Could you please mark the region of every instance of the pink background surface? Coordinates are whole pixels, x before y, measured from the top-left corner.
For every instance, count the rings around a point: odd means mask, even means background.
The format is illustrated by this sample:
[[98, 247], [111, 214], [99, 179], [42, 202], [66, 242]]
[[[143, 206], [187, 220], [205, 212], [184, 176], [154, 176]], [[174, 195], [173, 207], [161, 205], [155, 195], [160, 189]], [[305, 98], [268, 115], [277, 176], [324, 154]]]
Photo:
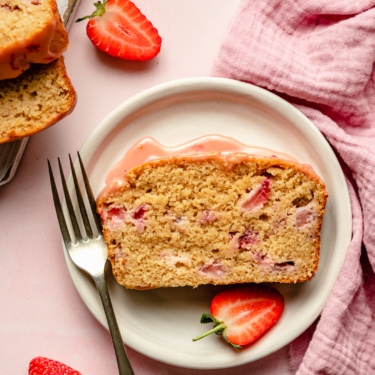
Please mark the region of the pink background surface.
[[[78, 95], [77, 106], [71, 115], [56, 125], [30, 139], [16, 175], [10, 183], [0, 187], [0, 264], [2, 272], [0, 287], [1, 298], [0, 305], [0, 353], [1, 373], [11, 375], [27, 374], [28, 363], [33, 357], [41, 355], [62, 361], [86, 375], [117, 374], [115, 357], [109, 333], [95, 320], [80, 298], [72, 282], [65, 263], [60, 234], [52, 200], [47, 169], [47, 157], [54, 161], [58, 155], [65, 159], [68, 153], [75, 154], [104, 117], [125, 100], [143, 90], [163, 82], [186, 77], [207, 76], [230, 20], [239, 2], [224, 0], [163, 0], [155, 1], [137, 0], [136, 3], [158, 29], [163, 40], [161, 53], [152, 61], [145, 63], [128, 62], [112, 58], [97, 51], [86, 37], [85, 22], [71, 25], [70, 34], [70, 48], [65, 55], [67, 68]], [[136, 374], [144, 375], [153, 374], [173, 375], [201, 374], [224, 375], [236, 373], [247, 374], [289, 374], [286, 347], [268, 357], [245, 366], [229, 369], [204, 371], [178, 368], [152, 360], [130, 349], [128, 353]], [[80, 17], [93, 11], [92, 1], [83, 0], [75, 16]]]

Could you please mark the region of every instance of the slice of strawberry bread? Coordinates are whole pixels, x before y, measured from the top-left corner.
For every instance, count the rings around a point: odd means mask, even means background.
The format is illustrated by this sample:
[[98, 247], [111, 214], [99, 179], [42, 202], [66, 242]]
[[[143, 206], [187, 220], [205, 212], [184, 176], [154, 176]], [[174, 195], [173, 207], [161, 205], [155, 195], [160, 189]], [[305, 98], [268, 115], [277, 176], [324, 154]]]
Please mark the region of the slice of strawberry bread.
[[47, 64], [55, 60], [63, 54], [69, 45], [68, 34], [62, 21], [57, 7], [56, 0], [0, 0], [0, 80], [15, 78], [28, 69], [32, 63]]
[[176, 156], [147, 162], [128, 171], [125, 180], [120, 184], [108, 186], [98, 198], [97, 208], [102, 220], [104, 234], [114, 275], [119, 284], [132, 289], [147, 289], [163, 287], [188, 286], [195, 287], [202, 284], [229, 284], [251, 282], [256, 283], [269, 282], [295, 283], [311, 279], [317, 271], [320, 251], [320, 233], [327, 196], [325, 184], [310, 167], [274, 157], [259, 157], [243, 154], [222, 155], [217, 152], [204, 155]]

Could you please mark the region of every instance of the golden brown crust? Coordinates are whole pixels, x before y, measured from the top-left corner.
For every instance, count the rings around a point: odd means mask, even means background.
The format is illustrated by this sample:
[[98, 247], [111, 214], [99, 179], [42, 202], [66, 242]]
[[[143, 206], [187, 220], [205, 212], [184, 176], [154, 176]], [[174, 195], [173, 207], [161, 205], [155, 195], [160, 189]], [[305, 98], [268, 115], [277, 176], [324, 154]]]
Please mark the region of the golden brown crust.
[[20, 76], [14, 79], [0, 81], [0, 118], [2, 119], [0, 123], [0, 143], [8, 142], [35, 134], [54, 124], [72, 112], [76, 103], [76, 93], [70, 79], [67, 74], [63, 56], [48, 65], [42, 64], [34, 65]]
[[118, 282], [128, 288], [138, 289], [207, 284], [228, 284], [248, 282], [272, 282], [293, 283], [308, 280], [316, 273], [319, 261], [320, 233], [327, 195], [324, 183], [310, 167], [274, 158], [240, 157], [234, 162], [224, 158], [208, 158], [204, 161], [196, 158], [183, 156], [152, 161], [136, 167], [127, 173], [127, 180], [116, 190], [111, 189], [98, 199], [97, 206], [102, 218], [104, 234], [114, 275]]
[[69, 45], [69, 40], [68, 33], [62, 20], [57, 7], [56, 2], [55, 0], [50, 0], [51, 6], [53, 10], [55, 16], [56, 24], [56, 28], [54, 36], [51, 42], [50, 48], [51, 52], [55, 53], [59, 53], [59, 52], [67, 49]]

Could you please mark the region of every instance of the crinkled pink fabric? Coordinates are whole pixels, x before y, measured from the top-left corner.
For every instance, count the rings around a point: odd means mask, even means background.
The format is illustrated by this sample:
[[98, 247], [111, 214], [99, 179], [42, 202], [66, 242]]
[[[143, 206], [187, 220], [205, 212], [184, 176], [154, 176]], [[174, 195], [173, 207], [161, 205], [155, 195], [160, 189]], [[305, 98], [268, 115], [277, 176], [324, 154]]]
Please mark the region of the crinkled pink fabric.
[[364, 375], [375, 374], [375, 223], [375, 76], [374, 72], [375, 50], [375, 0], [243, 0], [229, 27], [210, 75], [231, 78], [255, 84], [270, 90], [288, 100], [306, 115], [320, 130], [328, 140], [337, 154], [347, 177], [353, 212], [353, 236], [342, 270], [318, 321], [290, 345], [291, 365], [297, 374], [329, 374]]

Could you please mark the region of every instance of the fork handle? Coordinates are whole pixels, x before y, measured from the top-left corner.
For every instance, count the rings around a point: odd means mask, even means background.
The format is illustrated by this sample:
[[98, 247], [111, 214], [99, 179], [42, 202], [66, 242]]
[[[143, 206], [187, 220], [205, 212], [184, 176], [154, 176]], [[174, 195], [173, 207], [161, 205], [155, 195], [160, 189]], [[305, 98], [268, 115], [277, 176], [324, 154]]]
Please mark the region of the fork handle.
[[129, 361], [121, 335], [118, 326], [108, 290], [104, 274], [99, 274], [101, 275], [93, 276], [94, 281], [98, 290], [103, 306], [107, 320], [113, 343], [117, 361], [119, 371], [119, 375], [134, 375], [134, 372]]

